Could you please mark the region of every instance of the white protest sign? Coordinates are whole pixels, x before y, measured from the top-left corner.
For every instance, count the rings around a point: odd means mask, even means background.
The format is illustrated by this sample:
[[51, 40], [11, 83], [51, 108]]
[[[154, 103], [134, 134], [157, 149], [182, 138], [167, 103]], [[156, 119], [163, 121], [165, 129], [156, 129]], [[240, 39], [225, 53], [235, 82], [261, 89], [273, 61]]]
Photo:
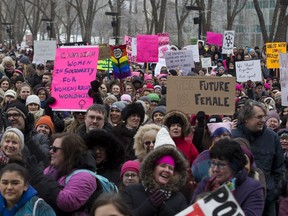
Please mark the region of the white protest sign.
[[177, 51], [168, 51], [164, 54], [167, 68], [169, 69], [186, 68], [191, 68], [195, 67], [194, 65], [193, 54], [192, 50], [179, 50]]
[[252, 82], [258, 81], [262, 81], [262, 74], [261, 69], [260, 60], [252, 60], [250, 61], [240, 61], [235, 63], [236, 65], [236, 72], [237, 82], [245, 82], [249, 80], [254, 81]]
[[280, 53], [280, 75], [281, 93], [281, 102], [282, 106], [288, 106], [288, 54], [286, 53]]
[[174, 216], [204, 216], [219, 215], [240, 216], [245, 216], [244, 212], [243, 211], [237, 202], [232, 194], [229, 190], [226, 185], [224, 185], [218, 189], [202, 199], [199, 200], [195, 203], [176, 215]]
[[189, 45], [187, 46], [186, 46], [182, 49], [185, 50], [192, 50], [194, 62], [200, 62], [199, 51], [198, 45]]
[[223, 40], [222, 53], [225, 54], [231, 54], [233, 53], [234, 41], [235, 35], [235, 31], [224, 31]]
[[166, 67], [165, 59], [164, 58], [160, 58], [159, 57], [158, 62], [156, 65], [155, 70], [154, 68], [155, 75], [156, 77], [159, 73], [160, 75], [161, 69], [162, 67]]
[[56, 47], [57, 47], [56, 41], [50, 40], [46, 40], [48, 41], [34, 41], [34, 55], [33, 59], [35, 62], [40, 61], [55, 60], [56, 51]]
[[212, 67], [211, 60], [211, 58], [209, 57], [205, 58], [201, 58], [202, 69], [203, 68], [205, 68]]

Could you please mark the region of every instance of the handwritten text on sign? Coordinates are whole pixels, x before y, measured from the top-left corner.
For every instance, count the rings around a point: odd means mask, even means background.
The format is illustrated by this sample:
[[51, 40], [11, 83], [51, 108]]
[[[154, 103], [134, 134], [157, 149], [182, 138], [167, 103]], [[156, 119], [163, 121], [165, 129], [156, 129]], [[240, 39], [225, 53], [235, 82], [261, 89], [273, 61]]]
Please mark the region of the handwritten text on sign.
[[56, 41], [51, 40], [49, 41], [34, 41], [34, 61], [42, 61], [53, 60], [55, 59], [56, 47]]
[[199, 111], [203, 111], [208, 114], [221, 114], [230, 115], [234, 113], [235, 101], [234, 103], [235, 93], [235, 78], [231, 77], [186, 77], [168, 76], [167, 97], [167, 110], [180, 110], [186, 113], [196, 113]]
[[52, 107], [53, 110], [66, 110], [73, 111], [86, 110], [89, 106], [93, 104], [93, 99], [89, 97], [88, 92], [90, 88], [90, 81], [94, 80], [96, 76], [96, 72], [99, 48], [95, 46], [86, 46], [84, 47], [61, 47], [56, 50], [56, 57], [54, 67], [53, 79], [52, 86], [52, 96], [56, 99], [56, 103]]
[[243, 216], [245, 215], [243, 211], [237, 202], [232, 194], [229, 190], [226, 185], [224, 185], [218, 189], [202, 199], [199, 200], [191, 206], [179, 213], [175, 216], [207, 216], [216, 215]]
[[159, 44], [158, 37], [157, 35], [137, 35], [137, 62], [158, 62], [158, 48]]
[[278, 68], [280, 67], [279, 60], [279, 53], [286, 53], [286, 42], [276, 42], [272, 43], [266, 43], [266, 46], [267, 68]]
[[166, 52], [164, 56], [165, 56], [166, 65], [168, 69], [187, 68], [187, 67], [191, 68], [194, 67], [193, 53], [192, 50], [180, 50], [178, 51], [170, 51]]
[[253, 60], [249, 61], [244, 61], [236, 62], [236, 70], [237, 82], [245, 82], [249, 80], [254, 81], [262, 81], [262, 74], [261, 69], [260, 60]]

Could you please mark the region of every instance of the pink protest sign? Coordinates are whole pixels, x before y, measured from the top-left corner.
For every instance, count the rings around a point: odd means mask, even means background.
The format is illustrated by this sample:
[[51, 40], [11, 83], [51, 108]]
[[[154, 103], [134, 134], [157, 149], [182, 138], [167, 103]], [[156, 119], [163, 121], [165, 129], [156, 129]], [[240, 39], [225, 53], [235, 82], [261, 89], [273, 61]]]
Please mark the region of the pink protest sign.
[[64, 111], [64, 110], [73, 111], [82, 111], [86, 109], [93, 104], [93, 99], [88, 95], [88, 91], [90, 88], [90, 82], [96, 78], [98, 56], [99, 52], [99, 48], [95, 46], [84, 46], [80, 47], [63, 47], [57, 48], [53, 75], [52, 88], [51, 95], [56, 99], [56, 103], [51, 106], [53, 110]]
[[220, 46], [222, 46], [223, 35], [219, 33], [211, 32], [207, 32], [207, 42], [205, 43], [210, 44], [214, 44]]
[[132, 62], [136, 62], [136, 56], [133, 49], [136, 49], [136, 45], [135, 47], [133, 41], [134, 43], [134, 41], [132, 37], [125, 35], [124, 38], [124, 42], [126, 45], [126, 49], [129, 61]]
[[158, 36], [156, 35], [137, 35], [137, 62], [158, 62], [158, 44], [159, 46]]
[[158, 37], [159, 43], [159, 47], [162, 46], [169, 45], [169, 33], [159, 33], [157, 34], [159, 38]]

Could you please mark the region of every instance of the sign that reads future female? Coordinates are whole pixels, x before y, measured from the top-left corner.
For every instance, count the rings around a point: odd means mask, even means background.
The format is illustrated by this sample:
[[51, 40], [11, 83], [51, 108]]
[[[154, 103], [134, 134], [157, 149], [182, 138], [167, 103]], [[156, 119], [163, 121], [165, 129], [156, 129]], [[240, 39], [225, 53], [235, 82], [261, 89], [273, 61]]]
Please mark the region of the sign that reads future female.
[[242, 61], [236, 62], [236, 72], [237, 82], [245, 82], [249, 80], [254, 81], [252, 82], [258, 81], [262, 81], [262, 74], [261, 69], [260, 60], [253, 60], [249, 61]]
[[235, 31], [224, 31], [223, 40], [222, 53], [225, 54], [231, 54], [233, 53], [234, 41], [235, 35]]
[[284, 106], [288, 106], [288, 55], [286, 52], [285, 54], [281, 53], [280, 56], [280, 75], [281, 93], [281, 104]]
[[187, 68], [194, 68], [193, 51], [191, 50], [180, 50], [176, 51], [170, 51], [166, 52], [164, 56], [165, 56], [166, 65], [168, 69], [172, 69]]
[[90, 88], [90, 81], [94, 80], [96, 76], [97, 69], [97, 65], [99, 50], [98, 46], [84, 46], [82, 47], [63, 47], [57, 48], [56, 53], [56, 57], [54, 67], [53, 79], [52, 84], [52, 96], [56, 99], [56, 103], [51, 106], [53, 110], [62, 111], [80, 111], [87, 110], [88, 107], [93, 104], [93, 99], [88, 95], [88, 91]]

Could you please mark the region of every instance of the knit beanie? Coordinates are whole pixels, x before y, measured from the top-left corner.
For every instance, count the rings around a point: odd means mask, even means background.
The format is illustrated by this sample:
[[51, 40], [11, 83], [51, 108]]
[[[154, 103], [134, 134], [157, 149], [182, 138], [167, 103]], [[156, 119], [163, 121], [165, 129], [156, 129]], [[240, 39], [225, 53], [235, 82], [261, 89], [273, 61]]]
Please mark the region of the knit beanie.
[[40, 117], [38, 121], [37, 121], [35, 125], [35, 130], [39, 125], [43, 124], [47, 125], [50, 129], [51, 133], [54, 133], [55, 131], [54, 125], [52, 121], [50, 116], [46, 115], [41, 117]]
[[281, 92], [280, 91], [274, 94], [274, 100], [277, 101], [275, 100], [280, 100], [281, 98]]
[[147, 96], [143, 96], [138, 99], [145, 102], [148, 102], [150, 105], [151, 101], [150, 98]]
[[154, 87], [151, 83], [147, 83], [145, 89], [142, 91], [146, 91], [144, 90], [152, 92], [154, 91]]
[[30, 61], [29, 57], [28, 57], [24, 55], [19, 59], [19, 61], [20, 63], [28, 65], [29, 63], [30, 65]]
[[24, 148], [25, 143], [24, 140], [24, 136], [22, 132], [18, 129], [16, 128], [8, 127], [5, 131], [2, 136], [1, 143], [1, 147], [4, 141], [5, 137], [9, 131], [10, 132], [15, 133], [18, 137], [20, 141], [20, 146], [22, 151]]
[[165, 127], [162, 127], [158, 132], [156, 136], [154, 148], [155, 149], [159, 147], [165, 145], [163, 146], [167, 146], [168, 145], [176, 148], [175, 142], [173, 140], [170, 135], [168, 131]]
[[10, 89], [9, 89], [4, 93], [4, 97], [9, 96], [14, 97], [12, 98], [16, 98], [16, 92], [14, 90]]
[[[211, 137], [213, 137], [223, 134], [225, 132], [229, 132], [230, 135], [231, 133], [231, 131], [232, 127], [231, 122], [219, 122], [217, 123], [208, 123], [207, 125], [209, 130], [211, 134]], [[220, 129], [222, 130], [219, 130]]]
[[166, 113], [166, 106], [158, 106], [154, 107], [154, 108], [152, 112], [151, 118], [153, 119], [154, 118], [154, 114], [158, 113], [158, 112], [163, 114], [164, 116]]
[[276, 111], [274, 110], [270, 110], [271, 111], [268, 111], [266, 116], [266, 120], [267, 122], [270, 118], [274, 118], [277, 119], [278, 123], [280, 122], [280, 118]]
[[151, 102], [154, 101], [159, 102], [160, 99], [158, 94], [154, 93], [150, 93], [149, 95], [148, 93], [148, 97], [149, 97]]
[[132, 101], [131, 96], [128, 94], [123, 94], [120, 99], [122, 101], [129, 101], [131, 104]]
[[25, 120], [26, 118], [26, 117], [28, 114], [28, 110], [24, 104], [17, 100], [14, 101], [9, 104], [8, 104], [7, 108], [6, 113], [11, 110], [14, 110], [18, 112], [22, 115]]
[[26, 106], [32, 103], [36, 104], [40, 106], [41, 106], [40, 98], [36, 95], [29, 95], [26, 100]]
[[118, 109], [121, 113], [124, 108], [125, 108], [126, 104], [122, 101], [119, 101], [115, 102], [111, 105], [110, 110], [113, 108]]
[[121, 169], [120, 176], [121, 180], [122, 179], [124, 174], [126, 173], [124, 172], [131, 171], [136, 172], [139, 176], [140, 168], [140, 163], [138, 161], [128, 160], [130, 161], [126, 161], [123, 165]]

